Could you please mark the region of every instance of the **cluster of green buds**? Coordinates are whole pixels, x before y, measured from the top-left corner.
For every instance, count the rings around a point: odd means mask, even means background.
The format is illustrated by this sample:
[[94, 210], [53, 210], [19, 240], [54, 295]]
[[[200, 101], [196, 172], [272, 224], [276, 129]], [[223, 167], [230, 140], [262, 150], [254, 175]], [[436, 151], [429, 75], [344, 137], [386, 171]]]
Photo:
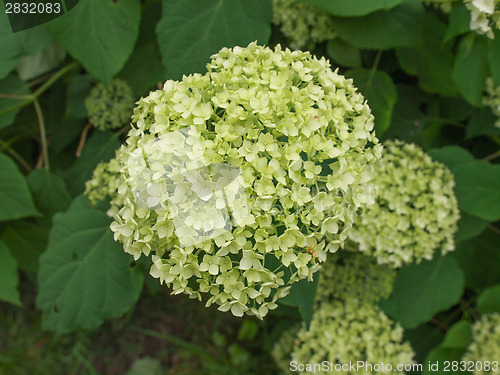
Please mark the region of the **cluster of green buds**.
[[90, 180], [86, 182], [86, 188], [85, 193], [92, 205], [96, 205], [98, 201], [103, 201], [109, 198], [115, 198], [119, 187], [124, 182], [120, 172], [121, 166], [118, 160], [120, 151], [117, 151], [114, 158], [107, 162], [102, 162], [97, 165]]
[[[485, 374], [496, 375], [500, 375], [500, 368], [498, 364], [500, 361], [500, 313], [483, 314], [480, 319], [473, 324], [472, 329], [472, 343], [468, 346], [467, 350], [462, 359], [467, 362], [472, 361], [480, 366], [474, 365], [474, 375], [480, 375]], [[495, 366], [493, 361], [497, 362]]]
[[91, 90], [89, 95], [85, 100], [85, 105], [90, 123], [97, 128], [102, 130], [109, 129], [115, 129], [120, 127], [129, 123], [134, 106], [135, 101], [130, 88], [126, 82], [120, 79], [114, 79], [107, 85], [100, 83], [96, 84]]
[[151, 274], [173, 288], [173, 293], [184, 293], [201, 300], [203, 294], [208, 296], [207, 305], [218, 304], [220, 309], [240, 316], [246, 313], [261, 318], [276, 306], [276, 300], [286, 295], [292, 283], [302, 279], [311, 279], [329, 252], [335, 252], [343, 243], [352, 224], [356, 210], [371, 200], [371, 179], [375, 162], [380, 158], [382, 148], [373, 132], [373, 117], [365, 100], [350, 81], [331, 69], [327, 60], [314, 58], [307, 52], [283, 50], [278, 46], [274, 50], [252, 43], [247, 47], [225, 48], [211, 58], [206, 75], [195, 74], [183, 77], [182, 81], [167, 81], [163, 88], [140, 100], [134, 112], [128, 139], [116, 158], [123, 180], [118, 189], [110, 211], [114, 217], [111, 229], [126, 251], [138, 259], [141, 255], [152, 256]]
[[319, 273], [320, 277], [316, 291], [316, 303], [320, 303], [329, 302], [333, 300], [343, 300], [352, 299], [356, 301], [368, 303], [375, 303], [380, 300], [388, 297], [391, 293], [396, 275], [396, 271], [389, 266], [378, 264], [375, 258], [366, 256], [362, 254], [345, 251], [341, 251], [328, 256]]
[[273, 0], [273, 23], [279, 26], [282, 32], [289, 40], [289, 45], [295, 49], [314, 49], [315, 44], [335, 39], [336, 35], [333, 30], [333, 26], [331, 20], [331, 16], [325, 11], [318, 9], [311, 5], [295, 0]]
[[500, 128], [500, 86], [495, 87], [493, 78], [489, 77], [486, 81], [486, 94], [483, 98], [483, 105], [488, 106], [491, 110], [494, 115], [498, 117], [497, 121], [495, 123], [496, 127]]
[[[358, 375], [379, 374], [404, 374], [404, 365], [411, 366], [413, 362], [414, 353], [409, 343], [403, 341], [403, 329], [399, 324], [395, 324], [375, 305], [364, 303], [350, 299], [345, 301], [338, 300], [323, 304], [314, 312], [309, 331], [304, 324], [298, 330], [286, 332], [274, 346], [272, 353], [274, 360], [284, 373], [288, 373], [296, 367], [299, 374], [330, 374], [334, 373]], [[357, 363], [356, 367], [349, 366], [350, 363]], [[302, 364], [302, 369], [297, 364]]]
[[458, 203], [454, 194], [454, 181], [452, 173], [444, 164], [435, 161], [418, 146], [397, 141], [386, 141], [381, 160], [376, 167], [374, 182], [376, 199], [375, 204], [366, 206], [363, 213], [356, 217], [353, 229], [349, 234], [350, 239], [357, 244], [352, 247], [367, 255], [375, 257], [380, 264], [388, 264], [396, 268], [412, 262], [419, 262], [424, 259], [431, 259], [438, 248], [444, 254], [454, 249], [454, 236], [459, 218]]
[[500, 29], [500, 0], [464, 0], [465, 5], [471, 14], [470, 29], [480, 34], [485, 35], [492, 39], [494, 38], [493, 29]]

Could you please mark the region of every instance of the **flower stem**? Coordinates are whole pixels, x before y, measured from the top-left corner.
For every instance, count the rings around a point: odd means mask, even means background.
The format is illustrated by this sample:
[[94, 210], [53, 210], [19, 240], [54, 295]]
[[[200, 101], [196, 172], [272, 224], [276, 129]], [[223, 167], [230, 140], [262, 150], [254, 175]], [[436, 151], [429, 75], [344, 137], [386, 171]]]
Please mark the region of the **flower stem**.
[[47, 144], [47, 139], [46, 134], [45, 125], [41, 108], [37, 99], [34, 99], [33, 103], [35, 108], [39, 124], [42, 149], [42, 153], [44, 161], [45, 167], [48, 171], [50, 169]]
[[[28, 105], [37, 100], [38, 97], [42, 94], [49, 88], [60, 78], [65, 74], [80, 65], [76, 60], [63, 68], [50, 77], [44, 84], [39, 87], [36, 91], [29, 95], [23, 96], [19, 95], [19, 99], [26, 99], [9, 107], [4, 108], [0, 110], [0, 115], [10, 112], [14, 110], [22, 108]], [[14, 97], [11, 94], [10, 97]]]

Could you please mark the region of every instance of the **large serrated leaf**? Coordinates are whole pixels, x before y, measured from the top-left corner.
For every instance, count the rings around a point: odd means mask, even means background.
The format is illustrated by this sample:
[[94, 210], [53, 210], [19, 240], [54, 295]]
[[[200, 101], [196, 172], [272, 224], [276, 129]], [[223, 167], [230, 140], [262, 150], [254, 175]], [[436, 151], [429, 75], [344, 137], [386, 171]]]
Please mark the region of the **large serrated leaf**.
[[124, 65], [133, 50], [139, 31], [140, 17], [140, 4], [138, 0], [122, 0], [118, 1], [108, 0], [82, 0], [73, 10], [65, 15], [47, 23], [46, 27], [59, 42], [76, 59], [96, 78], [107, 84]]
[[482, 106], [483, 91], [486, 78], [490, 75], [488, 60], [487, 42], [485, 37], [478, 36], [474, 33], [471, 33], [461, 39], [459, 47], [459, 51], [456, 59], [452, 74], [453, 80], [460, 94], [470, 103], [477, 106]]
[[457, 245], [457, 249], [451, 254], [459, 263], [465, 275], [465, 284], [467, 288], [482, 289], [500, 283], [500, 250], [497, 245], [500, 243], [500, 236], [494, 231], [487, 229], [478, 236], [470, 240], [464, 242]]
[[382, 71], [376, 71], [360, 68], [347, 71], [345, 75], [349, 78], [353, 78], [355, 86], [357, 86], [359, 90], [366, 98], [375, 118], [375, 127], [377, 136], [382, 135], [387, 129], [391, 123], [392, 113], [397, 100], [397, 90], [390, 76], [386, 73]]
[[389, 298], [380, 302], [380, 306], [387, 314], [407, 328], [414, 328], [428, 320], [437, 313], [445, 310], [457, 302], [462, 294], [464, 283], [464, 276], [458, 264], [452, 257], [436, 257], [431, 261], [424, 261], [419, 264], [412, 264], [401, 268], [395, 281], [393, 292]]
[[38, 278], [40, 290], [37, 299], [37, 305], [43, 312], [43, 328], [60, 332], [67, 332], [80, 328], [90, 329], [99, 326], [105, 319], [120, 316], [131, 308], [139, 297], [142, 287], [143, 275], [138, 267], [132, 267], [132, 258], [124, 253], [122, 246], [114, 240], [109, 227], [110, 219], [104, 212], [92, 209], [85, 197], [79, 197], [66, 213], [55, 214], [47, 251], [40, 257], [40, 268]]
[[31, 216], [36, 216], [40, 214], [36, 209], [31, 196], [26, 180], [19, 170], [14, 162], [8, 157], [0, 153], [0, 221], [16, 219]]
[[37, 208], [45, 215], [50, 216], [57, 212], [64, 211], [68, 208], [71, 201], [71, 197], [62, 179], [46, 169], [39, 169], [34, 171], [28, 176], [27, 180]]
[[426, 14], [422, 19], [423, 24], [422, 43], [413, 47], [405, 47], [397, 49], [397, 56], [402, 68], [411, 74], [419, 76], [419, 84], [425, 91], [446, 96], [451, 96], [456, 94], [456, 89], [452, 81], [451, 72], [453, 67], [454, 57], [451, 48], [443, 46], [441, 42], [445, 32], [445, 25], [439, 21], [437, 17], [431, 14]]
[[456, 184], [455, 190], [459, 205], [462, 210], [470, 214], [481, 218], [488, 221], [494, 221], [500, 219], [500, 165], [494, 165], [482, 160], [475, 160], [455, 167], [451, 170], [454, 173]]
[[0, 300], [12, 303], [17, 305], [21, 304], [19, 292], [17, 288], [19, 280], [17, 264], [8, 247], [4, 243], [0, 242]]
[[283, 298], [278, 301], [285, 305], [291, 306], [298, 307], [301, 316], [307, 327], [309, 327], [312, 319], [315, 295], [319, 277], [319, 275], [315, 275], [315, 276], [311, 282], [305, 279], [292, 284], [290, 294]]
[[348, 0], [350, 1], [342, 0], [298, 0], [307, 3], [324, 10], [335, 16], [350, 17], [363, 16], [378, 10], [387, 10], [392, 8], [399, 4], [400, 4], [408, 0]]
[[419, 44], [421, 39], [421, 16], [423, 13], [423, 6], [418, 2], [412, 1], [401, 4], [390, 10], [381, 10], [362, 17], [332, 17], [332, 22], [336, 33], [344, 40], [359, 48], [370, 49], [389, 49], [397, 47], [410, 46]]
[[157, 24], [157, 34], [164, 65], [169, 78], [180, 79], [185, 74], [204, 71], [205, 65], [210, 60], [210, 56], [224, 47], [245, 46], [254, 41], [263, 44], [267, 43], [271, 29], [272, 5], [271, 0], [192, 0], [188, 2], [181, 0], [163, 0], [163, 13], [161, 21]]

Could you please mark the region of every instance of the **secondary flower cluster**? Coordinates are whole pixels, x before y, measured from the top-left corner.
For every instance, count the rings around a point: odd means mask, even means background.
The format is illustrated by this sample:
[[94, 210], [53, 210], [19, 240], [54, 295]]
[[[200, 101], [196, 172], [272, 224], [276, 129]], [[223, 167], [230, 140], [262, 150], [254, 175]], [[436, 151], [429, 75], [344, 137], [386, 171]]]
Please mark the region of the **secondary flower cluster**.
[[[472, 341], [463, 357], [464, 361], [482, 362], [480, 367], [476, 366], [474, 368], [474, 374], [477, 375], [487, 374], [496, 375], [500, 374], [499, 366], [493, 366], [492, 361], [499, 361], [500, 357], [500, 313], [491, 313], [480, 316], [482, 317], [472, 325]], [[489, 369], [484, 366], [487, 361], [491, 366]]]
[[388, 264], [396, 268], [415, 261], [419, 262], [423, 259], [432, 259], [435, 250], [440, 249], [443, 254], [454, 249], [454, 235], [459, 217], [458, 204], [453, 190], [454, 186], [453, 176], [447, 167], [435, 161], [420, 148], [413, 144], [407, 144], [398, 140], [386, 142], [381, 160], [376, 167], [374, 186], [377, 191], [376, 204], [367, 206], [362, 214], [356, 217], [353, 229], [349, 234], [350, 239], [357, 243], [359, 251], [376, 258], [380, 264]]
[[396, 275], [396, 271], [386, 265], [381, 265], [376, 262], [376, 259], [361, 254], [344, 251], [340, 251], [329, 256], [319, 272], [320, 277], [316, 291], [316, 299], [317, 303], [329, 302], [334, 299], [338, 299], [343, 300], [352, 299], [356, 301], [368, 303], [373, 303], [390, 296]]
[[491, 108], [493, 114], [498, 117], [497, 121], [495, 122], [495, 126], [500, 128], [500, 86], [495, 88], [493, 77], [489, 77], [486, 81], [486, 94], [483, 99], [483, 104]]
[[118, 79], [114, 79], [107, 86], [100, 83], [93, 87], [89, 95], [85, 100], [85, 105], [90, 123], [101, 130], [108, 129], [115, 129], [128, 123], [130, 119], [134, 105], [134, 100], [131, 89], [125, 81]]
[[[309, 331], [304, 324], [298, 332], [288, 331], [275, 345], [272, 354], [278, 366], [287, 374], [290, 370], [290, 360], [299, 363], [321, 363], [325, 361], [337, 364], [343, 364], [360, 361], [373, 364], [386, 364], [385, 371], [380, 371], [366, 367], [353, 371], [343, 371], [335, 373], [348, 374], [404, 374], [396, 369], [397, 364], [413, 364], [413, 350], [408, 342], [403, 342], [403, 329], [398, 324], [394, 324], [377, 306], [352, 300], [338, 301], [323, 304], [314, 312]], [[306, 372], [299, 373], [331, 374], [331, 371]], [[393, 367], [389, 371], [388, 363]]]
[[114, 158], [107, 162], [103, 162], [99, 163], [94, 171], [91, 179], [86, 182], [86, 187], [85, 194], [93, 205], [108, 198], [114, 198], [118, 190], [119, 186], [124, 182], [120, 172], [121, 165], [118, 161], [120, 151], [117, 151]]
[[[173, 288], [173, 293], [185, 293], [200, 300], [203, 292], [209, 295], [207, 306], [215, 302], [223, 312], [229, 310], [235, 315], [252, 314], [261, 317], [276, 306], [276, 300], [287, 294], [291, 283], [304, 278], [311, 279], [328, 252], [334, 252], [343, 244], [357, 208], [370, 201], [370, 182], [374, 164], [380, 156], [382, 147], [373, 133], [373, 117], [367, 104], [351, 82], [332, 70], [325, 59], [318, 60], [305, 52], [265, 48], [252, 43], [247, 48], [222, 49], [207, 66], [208, 74], [186, 76], [180, 81], [167, 81], [163, 88], [140, 100], [134, 111], [132, 128], [116, 159], [123, 177], [110, 211], [115, 216], [111, 228], [126, 251], [136, 257], [152, 255], [151, 274]], [[307, 251], [313, 245], [315, 253]]]
[[327, 12], [305, 3], [300, 2], [296, 0], [273, 0], [273, 23], [279, 26], [284, 35], [290, 39], [289, 43], [292, 48], [297, 49], [313, 49], [315, 44], [334, 39], [336, 35], [333, 30], [331, 16]]

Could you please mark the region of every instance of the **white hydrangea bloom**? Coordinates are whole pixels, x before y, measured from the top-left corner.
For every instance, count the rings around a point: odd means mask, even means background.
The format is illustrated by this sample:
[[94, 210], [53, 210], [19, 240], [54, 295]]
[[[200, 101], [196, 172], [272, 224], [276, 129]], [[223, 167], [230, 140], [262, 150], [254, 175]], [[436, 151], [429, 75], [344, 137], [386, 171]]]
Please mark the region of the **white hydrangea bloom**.
[[352, 248], [371, 256], [376, 257], [379, 263], [391, 265], [396, 268], [415, 261], [419, 262], [423, 259], [432, 259], [435, 251], [440, 249], [443, 254], [454, 249], [454, 233], [457, 229], [459, 214], [458, 204], [453, 190], [454, 186], [453, 176], [446, 166], [433, 160], [418, 146], [398, 141], [386, 141], [381, 161], [376, 166], [374, 186], [377, 191], [377, 196], [375, 204], [367, 206], [362, 214], [356, 217], [353, 229], [349, 234], [350, 239], [358, 244]]
[[492, 28], [500, 29], [500, 0], [463, 0], [467, 8], [471, 13], [470, 29], [480, 34], [485, 35], [492, 39], [494, 38], [493, 30]]
[[[305, 278], [311, 279], [328, 252], [335, 252], [346, 238], [356, 210], [368, 201], [373, 164], [379, 159], [382, 148], [373, 132], [373, 117], [366, 102], [349, 80], [331, 70], [328, 61], [315, 58], [305, 52], [266, 48], [253, 43], [245, 48], [222, 49], [207, 66], [208, 74], [186, 76], [180, 81], [167, 81], [163, 88], [140, 100], [134, 112], [132, 128], [118, 158], [124, 183], [120, 185], [111, 209], [114, 219], [111, 228], [125, 250], [136, 258], [151, 255], [152, 262], [151, 275], [173, 288], [173, 293], [184, 293], [201, 300], [203, 293], [208, 296], [207, 305], [218, 304], [220, 310], [239, 316], [245, 313], [261, 318], [277, 306], [275, 301], [287, 294], [291, 283]], [[306, 252], [312, 245], [315, 254]]]
[[328, 12], [318, 9], [311, 5], [294, 0], [273, 0], [273, 23], [279, 26], [284, 35], [290, 39], [290, 46], [295, 49], [313, 49], [315, 44], [335, 39], [336, 35], [333, 30], [331, 18]]
[[[482, 317], [472, 325], [472, 341], [462, 359], [465, 361], [481, 362], [481, 366], [476, 366], [473, 373], [476, 375], [481, 375], [485, 374], [496, 375], [500, 375], [500, 367], [492, 364], [493, 361], [500, 362], [500, 313], [491, 313], [480, 316]], [[485, 365], [487, 361], [489, 365], [489, 369]]]
[[[309, 331], [303, 325], [284, 334], [274, 347], [272, 353], [274, 360], [284, 373], [290, 373], [290, 361], [302, 364], [320, 364], [324, 361], [335, 364], [348, 364], [352, 362], [362, 361], [371, 365], [385, 363], [384, 371], [378, 371], [367, 366], [354, 371], [334, 371], [335, 374], [349, 375], [388, 374], [405, 374], [396, 370], [397, 364], [408, 365], [413, 363], [414, 352], [408, 342], [403, 342], [403, 328], [398, 324], [394, 324], [377, 306], [350, 300], [345, 301], [334, 301], [327, 304], [323, 304], [314, 312]], [[297, 371], [301, 374], [332, 374], [331, 370], [325, 371], [319, 366], [308, 371]]]

